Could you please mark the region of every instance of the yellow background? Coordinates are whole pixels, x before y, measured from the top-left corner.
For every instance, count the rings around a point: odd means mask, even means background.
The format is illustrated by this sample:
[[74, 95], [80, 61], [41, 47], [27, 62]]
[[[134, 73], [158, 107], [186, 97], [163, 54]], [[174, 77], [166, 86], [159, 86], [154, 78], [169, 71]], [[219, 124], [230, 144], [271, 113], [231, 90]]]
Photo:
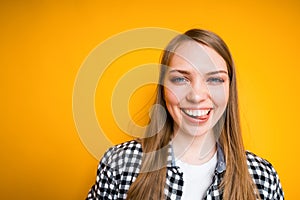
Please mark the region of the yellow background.
[[[126, 30], [151, 26], [173, 29], [182, 32], [190, 28], [197, 27], [211, 30], [222, 36], [230, 48], [237, 66], [243, 127], [246, 148], [270, 161], [278, 171], [287, 199], [299, 199], [298, 184], [300, 177], [298, 170], [299, 143], [300, 137], [298, 125], [300, 108], [299, 104], [300, 74], [299, 36], [300, 2], [295, 0], [275, 1], [195, 1], [143, 1], [139, 0], [117, 1], [102, 1], [94, 2], [76, 1], [1, 1], [0, 6], [0, 55], [1, 69], [0, 78], [1, 96], [0, 100], [1, 138], [0, 199], [43, 199], [47, 200], [60, 199], [84, 199], [94, 181], [98, 161], [86, 149], [79, 137], [74, 123], [72, 109], [72, 92], [77, 73], [83, 61], [96, 46], [107, 38]], [[111, 118], [111, 114], [108, 108], [104, 113], [96, 113], [105, 125], [105, 131], [114, 144], [129, 138], [118, 129]], [[133, 66], [145, 62], [155, 61], [159, 53], [143, 51], [130, 55], [119, 63], [127, 61], [128, 70]], [[113, 86], [108, 85], [119, 78], [116, 68], [112, 68], [115, 76], [107, 83], [107, 87], [98, 88], [95, 96], [97, 112], [105, 106], [101, 98], [107, 99]], [[132, 111], [142, 105], [143, 99], [154, 88], [150, 86], [138, 91], [134, 96], [136, 104], [130, 104]], [[101, 119], [104, 114], [108, 118]]]

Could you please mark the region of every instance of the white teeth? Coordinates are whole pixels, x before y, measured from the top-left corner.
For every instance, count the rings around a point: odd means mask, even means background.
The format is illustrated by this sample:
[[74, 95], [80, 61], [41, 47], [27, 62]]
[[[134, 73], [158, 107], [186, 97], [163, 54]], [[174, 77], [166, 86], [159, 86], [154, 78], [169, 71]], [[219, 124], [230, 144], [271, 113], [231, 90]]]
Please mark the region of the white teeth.
[[185, 114], [186, 112], [187, 114], [195, 117], [199, 117], [207, 115], [209, 113], [210, 109], [205, 109], [207, 110], [184, 110]]

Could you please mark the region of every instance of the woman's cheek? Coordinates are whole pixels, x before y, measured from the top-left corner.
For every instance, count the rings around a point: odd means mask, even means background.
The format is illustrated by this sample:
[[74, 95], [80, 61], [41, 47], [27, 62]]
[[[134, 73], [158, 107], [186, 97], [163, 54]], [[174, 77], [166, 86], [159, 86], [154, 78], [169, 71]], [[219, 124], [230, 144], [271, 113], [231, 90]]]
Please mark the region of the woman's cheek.
[[229, 93], [229, 89], [227, 85], [223, 85], [225, 86], [213, 86], [209, 88], [209, 90], [211, 98], [215, 105], [217, 105], [219, 107], [226, 107], [226, 106], [228, 102]]
[[166, 102], [169, 104], [174, 105], [179, 105], [181, 100], [183, 99], [186, 92], [184, 89], [185, 88], [177, 87], [166, 87], [164, 93]]
[[173, 104], [177, 105], [179, 102], [175, 94], [169, 89], [165, 89], [164, 96], [165, 94], [165, 100], [168, 105], [175, 105]]

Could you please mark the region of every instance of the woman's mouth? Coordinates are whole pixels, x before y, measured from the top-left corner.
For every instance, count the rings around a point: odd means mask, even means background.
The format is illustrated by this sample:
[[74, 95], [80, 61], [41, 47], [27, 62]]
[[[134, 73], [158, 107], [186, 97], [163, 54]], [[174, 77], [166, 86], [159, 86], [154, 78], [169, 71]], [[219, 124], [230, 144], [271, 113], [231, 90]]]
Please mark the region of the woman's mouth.
[[200, 120], [204, 120], [208, 119], [211, 109], [209, 108], [207, 109], [181, 109], [184, 114], [185, 114], [189, 117]]

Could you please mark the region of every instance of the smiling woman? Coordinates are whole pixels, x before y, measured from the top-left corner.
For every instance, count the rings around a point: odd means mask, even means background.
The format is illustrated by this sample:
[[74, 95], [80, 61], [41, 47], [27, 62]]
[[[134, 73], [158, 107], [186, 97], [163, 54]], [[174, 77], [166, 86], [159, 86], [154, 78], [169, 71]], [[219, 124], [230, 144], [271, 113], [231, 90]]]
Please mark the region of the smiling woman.
[[[223, 199], [228, 200], [235, 199], [244, 200], [267, 199], [284, 199], [282, 188], [277, 173], [270, 163], [252, 153], [245, 151], [240, 129], [236, 80], [235, 70], [229, 50], [223, 40], [213, 32], [197, 29], [192, 29], [174, 38], [164, 50], [161, 61], [160, 75], [155, 102], [156, 106], [151, 114], [152, 116], [144, 137], [117, 145], [108, 150], [100, 162], [98, 169], [96, 182], [89, 192], [87, 199], [132, 199], [136, 200], [145, 199]], [[166, 121], [161, 119], [165, 116], [159, 108], [164, 108], [167, 115]]]
[[[175, 122], [174, 131], [185, 130], [182, 132], [190, 133], [192, 136], [199, 136], [205, 133], [213, 127], [223, 114], [228, 101], [229, 91], [229, 85], [228, 74], [226, 64], [222, 57], [217, 54], [214, 50], [204, 45], [200, 45], [194, 41], [186, 42], [176, 49], [176, 54], [171, 58], [170, 66], [167, 70], [164, 86], [165, 86], [164, 94], [167, 108], [172, 117]], [[193, 52], [197, 52], [202, 55], [200, 60], [198, 55], [193, 55]], [[192, 127], [196, 127], [196, 131]], [[177, 55], [184, 55], [182, 57]], [[195, 139], [200, 137], [195, 137]]]
[[[228, 101], [229, 91], [229, 81], [226, 63], [223, 58], [219, 55], [211, 48], [193, 41], [183, 42], [175, 51], [166, 73], [166, 77], [164, 83], [164, 95], [167, 109], [175, 122], [173, 128], [175, 133], [172, 142], [175, 155], [181, 155], [180, 159], [186, 161], [191, 164], [195, 164], [199, 165], [204, 163], [211, 159], [215, 151], [212, 151], [220, 134], [214, 134], [213, 128], [219, 120], [224, 112]], [[200, 60], [198, 55], [193, 55], [194, 51], [201, 55]], [[193, 156], [196, 153], [198, 157]]]

